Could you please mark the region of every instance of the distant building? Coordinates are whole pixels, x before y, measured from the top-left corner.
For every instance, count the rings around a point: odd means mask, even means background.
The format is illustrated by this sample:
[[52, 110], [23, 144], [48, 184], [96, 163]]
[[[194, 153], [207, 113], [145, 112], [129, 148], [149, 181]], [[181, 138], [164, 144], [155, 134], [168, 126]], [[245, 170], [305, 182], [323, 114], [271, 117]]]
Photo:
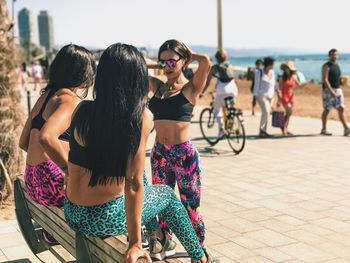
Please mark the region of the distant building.
[[20, 39], [20, 43], [22, 44], [30, 42], [36, 44], [38, 44], [37, 28], [36, 20], [34, 18], [33, 12], [30, 9], [26, 8], [22, 8], [18, 13], [18, 26]]
[[53, 24], [52, 17], [53, 16], [49, 15], [48, 11], [40, 11], [40, 13], [38, 16], [39, 35], [40, 45], [44, 47], [49, 52], [53, 50], [54, 44]]

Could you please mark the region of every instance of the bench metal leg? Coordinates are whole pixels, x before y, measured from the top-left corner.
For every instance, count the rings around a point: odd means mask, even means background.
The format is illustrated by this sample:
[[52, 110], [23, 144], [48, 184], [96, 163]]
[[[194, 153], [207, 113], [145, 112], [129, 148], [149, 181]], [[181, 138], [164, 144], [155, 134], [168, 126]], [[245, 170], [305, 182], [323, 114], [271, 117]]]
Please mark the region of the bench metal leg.
[[14, 183], [15, 210], [17, 221], [23, 236], [31, 250], [32, 250], [33, 254], [38, 254], [48, 249], [43, 243], [41, 243], [34, 228], [31, 215], [25, 200], [25, 198], [21, 184], [18, 178]]
[[76, 262], [79, 263], [92, 263], [91, 253], [90, 252], [85, 235], [77, 231], [76, 232]]

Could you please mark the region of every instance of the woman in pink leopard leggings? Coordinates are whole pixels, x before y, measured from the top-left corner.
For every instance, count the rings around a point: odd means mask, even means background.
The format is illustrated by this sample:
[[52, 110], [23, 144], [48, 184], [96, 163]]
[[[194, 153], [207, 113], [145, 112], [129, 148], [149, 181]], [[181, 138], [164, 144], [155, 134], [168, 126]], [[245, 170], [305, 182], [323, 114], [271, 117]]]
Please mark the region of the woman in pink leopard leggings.
[[26, 192], [34, 201], [42, 205], [63, 207], [64, 202], [64, 181], [67, 174], [68, 153], [69, 147], [68, 142], [70, 135], [70, 127], [72, 115], [76, 107], [83, 97], [86, 97], [89, 88], [93, 83], [95, 72], [95, 64], [91, 52], [84, 48], [76, 45], [71, 44], [64, 47], [59, 51], [51, 65], [48, 85], [41, 91], [41, 95], [31, 111], [22, 132], [19, 144], [20, 148], [27, 152], [26, 165], [24, 177]]

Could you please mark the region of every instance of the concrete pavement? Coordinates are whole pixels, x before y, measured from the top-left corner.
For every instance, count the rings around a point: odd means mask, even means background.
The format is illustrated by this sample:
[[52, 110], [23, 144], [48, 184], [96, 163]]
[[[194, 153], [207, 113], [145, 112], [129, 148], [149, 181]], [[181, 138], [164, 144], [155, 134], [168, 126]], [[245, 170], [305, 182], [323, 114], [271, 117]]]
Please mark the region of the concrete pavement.
[[[203, 175], [203, 191], [200, 211], [204, 215], [207, 231], [206, 247], [223, 262], [253, 263], [278, 262], [288, 263], [301, 262], [328, 262], [333, 263], [350, 262], [350, 138], [342, 136], [343, 131], [340, 122], [329, 121], [329, 129], [335, 136], [327, 137], [319, 136], [320, 128], [320, 120], [292, 117], [290, 127], [291, 132], [300, 135], [293, 137], [285, 137], [277, 136], [271, 139], [256, 139], [259, 117], [245, 116], [245, 122], [248, 138], [246, 147], [240, 155], [234, 156], [225, 140], [211, 148], [201, 137], [198, 122], [200, 107], [196, 107], [194, 122], [191, 128], [194, 142], [198, 148], [201, 156]], [[28, 258], [33, 262], [38, 262], [27, 247], [19, 231], [15, 221], [1, 221], [0, 226], [0, 261]], [[44, 254], [46, 262], [57, 262], [50, 255]], [[270, 128], [269, 133], [279, 134], [280, 130]], [[150, 176], [150, 164], [147, 160], [146, 170]], [[149, 149], [154, 141], [153, 133], [149, 143]]]

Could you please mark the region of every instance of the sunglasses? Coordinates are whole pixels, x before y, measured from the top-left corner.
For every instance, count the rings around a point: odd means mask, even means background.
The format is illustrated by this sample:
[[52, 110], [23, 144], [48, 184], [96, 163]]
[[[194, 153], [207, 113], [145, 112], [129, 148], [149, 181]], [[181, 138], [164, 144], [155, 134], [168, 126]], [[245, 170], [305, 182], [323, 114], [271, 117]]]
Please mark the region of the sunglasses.
[[177, 62], [181, 60], [183, 58], [178, 58], [180, 59], [175, 60], [177, 59], [161, 60], [159, 60], [158, 63], [159, 67], [162, 68], [168, 67], [171, 68], [175, 68], [177, 64]]

